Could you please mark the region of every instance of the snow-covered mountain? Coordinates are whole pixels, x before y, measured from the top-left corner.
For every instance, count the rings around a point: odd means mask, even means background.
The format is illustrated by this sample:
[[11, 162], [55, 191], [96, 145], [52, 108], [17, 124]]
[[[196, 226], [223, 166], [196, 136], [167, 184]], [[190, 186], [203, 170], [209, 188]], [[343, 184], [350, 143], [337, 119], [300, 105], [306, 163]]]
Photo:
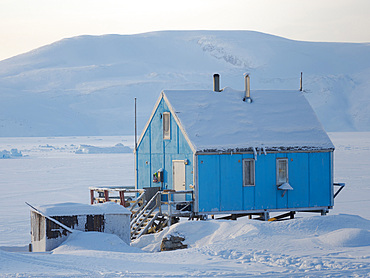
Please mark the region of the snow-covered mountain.
[[134, 134], [134, 98], [137, 96], [139, 133], [143, 127], [161, 90], [166, 89], [212, 89], [212, 73], [221, 73], [221, 85], [243, 90], [244, 85], [243, 74], [247, 72], [251, 74], [251, 89], [299, 89], [300, 72], [304, 73], [303, 87], [307, 98], [313, 106], [327, 131], [370, 131], [370, 44], [348, 43], [321, 43], [294, 41], [262, 33], [247, 31], [168, 31], [131, 35], [81, 36], [62, 40], [21, 55], [0, 62], [0, 136], [119, 135]]

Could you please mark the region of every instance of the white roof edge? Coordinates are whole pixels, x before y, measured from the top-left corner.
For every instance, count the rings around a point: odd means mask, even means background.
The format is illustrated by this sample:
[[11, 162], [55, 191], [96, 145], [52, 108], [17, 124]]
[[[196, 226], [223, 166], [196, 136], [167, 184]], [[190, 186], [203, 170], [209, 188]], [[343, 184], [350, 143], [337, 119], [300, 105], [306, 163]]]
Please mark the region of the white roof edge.
[[[299, 152], [330, 152], [335, 150], [335, 147], [322, 147], [318, 148], [312, 147], [299, 147], [283, 148], [273, 147], [269, 148], [267, 147], [263, 147], [267, 153], [272, 152], [270, 153], [276, 152], [280, 153]], [[226, 149], [222, 148], [210, 148], [208, 149], [198, 149], [196, 152], [197, 156], [199, 154], [212, 154], [219, 153], [217, 154], [235, 153], [254, 153], [253, 148], [242, 148], [244, 149], [236, 148], [230, 148]], [[256, 147], [255, 149], [261, 150], [263, 153], [262, 147]]]

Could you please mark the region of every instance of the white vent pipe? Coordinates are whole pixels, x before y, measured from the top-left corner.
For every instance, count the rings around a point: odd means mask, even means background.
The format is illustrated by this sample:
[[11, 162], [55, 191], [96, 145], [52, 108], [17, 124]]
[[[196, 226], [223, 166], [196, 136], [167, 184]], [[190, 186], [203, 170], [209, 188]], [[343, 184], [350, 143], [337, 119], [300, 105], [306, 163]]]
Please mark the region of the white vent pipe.
[[252, 101], [251, 97], [250, 96], [250, 78], [249, 74], [246, 74], [245, 77], [245, 98], [244, 96], [243, 101], [251, 103]]

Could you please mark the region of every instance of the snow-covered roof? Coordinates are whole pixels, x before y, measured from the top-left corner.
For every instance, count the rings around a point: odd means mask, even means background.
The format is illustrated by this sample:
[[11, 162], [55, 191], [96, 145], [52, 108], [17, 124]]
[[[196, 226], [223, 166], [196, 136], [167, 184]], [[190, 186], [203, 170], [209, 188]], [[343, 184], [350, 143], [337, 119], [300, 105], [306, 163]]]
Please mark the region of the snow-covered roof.
[[252, 104], [242, 100], [246, 92], [237, 91], [226, 87], [221, 93], [207, 90], [166, 90], [161, 93], [180, 124], [187, 138], [197, 152], [222, 151], [246, 151], [258, 148], [268, 150], [313, 150], [334, 149], [333, 144], [324, 130], [315, 113], [302, 93], [298, 91], [251, 91]]
[[37, 207], [36, 208], [46, 215], [51, 216], [57, 216], [80, 215], [93, 215], [114, 214], [131, 214], [131, 212], [126, 208], [122, 206], [112, 202], [108, 202], [99, 204], [92, 205], [77, 203], [72, 203], [64, 203], [45, 205]]

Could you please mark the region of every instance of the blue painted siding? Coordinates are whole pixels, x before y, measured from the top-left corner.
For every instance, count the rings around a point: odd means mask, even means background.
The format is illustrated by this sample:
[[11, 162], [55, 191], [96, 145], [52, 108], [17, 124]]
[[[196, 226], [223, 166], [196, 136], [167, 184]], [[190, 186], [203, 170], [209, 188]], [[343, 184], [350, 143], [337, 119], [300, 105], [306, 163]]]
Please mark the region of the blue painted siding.
[[330, 160], [330, 173], [329, 171], [330, 179], [330, 206], [334, 206], [334, 187], [333, 166], [334, 161], [333, 160], [333, 152], [330, 152], [329, 158]]
[[310, 183], [309, 198], [309, 203], [310, 207], [323, 206], [330, 206], [331, 202], [331, 175], [330, 171], [331, 167], [331, 162], [330, 158], [332, 154], [328, 152], [322, 153], [309, 153], [309, 161], [310, 175], [309, 179]]
[[[151, 156], [151, 171], [152, 175], [160, 169], [165, 169], [164, 167], [163, 154], [158, 154], [152, 153]], [[161, 183], [155, 183], [154, 184], [153, 179], [151, 175], [150, 182], [150, 187], [156, 187], [161, 186]], [[164, 182], [166, 182], [165, 180]]]
[[258, 155], [257, 160], [255, 163], [256, 178], [255, 195], [255, 209], [268, 209], [277, 208], [276, 198], [277, 198], [276, 173], [276, 154], [268, 154], [266, 155]]
[[[277, 164], [276, 160], [279, 158], [287, 158], [287, 154], [285, 153], [278, 153], [276, 154], [275, 167], [275, 186], [277, 190], [276, 193], [276, 200], [277, 208], [281, 209], [289, 207], [288, 206], [288, 193], [290, 192], [285, 192], [277, 189], [278, 185], [277, 184], [277, 174], [276, 170], [277, 170], [276, 164]], [[288, 180], [289, 178], [289, 160], [288, 162]]]
[[220, 211], [220, 159], [219, 155], [198, 155], [198, 170], [199, 168], [198, 176], [199, 190], [198, 188], [199, 200], [199, 212], [216, 212]]
[[294, 190], [286, 192], [288, 200], [288, 208], [305, 207], [309, 207], [309, 176], [308, 157], [308, 153], [289, 153], [288, 156], [289, 162], [288, 160], [289, 174], [289, 182], [293, 189]]
[[138, 148], [140, 148], [140, 152], [143, 153], [150, 153], [150, 149], [151, 145], [150, 136], [151, 133], [150, 126], [149, 126], [144, 135], [144, 136], [139, 145]]
[[172, 168], [172, 160], [183, 160], [187, 159], [190, 163], [185, 167], [186, 185], [186, 189], [190, 189], [189, 185], [193, 183], [193, 153], [185, 138], [179, 128], [172, 114], [170, 118], [171, 140], [163, 140], [163, 112], [170, 112], [166, 103], [162, 99], [159, 104], [138, 147], [136, 153], [137, 177], [137, 184], [138, 188], [149, 187], [154, 187], [161, 186], [161, 183], [153, 183], [153, 173], [154, 173], [161, 168], [164, 170], [164, 178], [163, 189], [173, 189]]
[[241, 210], [243, 206], [243, 176], [239, 174], [242, 173], [242, 154], [237, 154], [235, 155], [220, 155], [220, 201], [220, 210], [222, 211]]
[[[329, 152], [317, 153], [305, 153], [270, 153], [266, 155], [262, 154], [257, 156], [255, 163], [255, 186], [243, 187], [242, 159], [249, 158], [253, 158], [254, 154], [225, 154], [203, 155], [198, 156], [199, 212], [232, 211], [274, 209], [284, 209], [305, 208], [323, 206], [330, 206], [332, 193], [331, 182], [331, 155]], [[277, 181], [277, 158], [288, 158], [288, 180], [293, 189], [292, 191], [288, 191], [282, 196], [284, 191], [278, 190]]]
[[[243, 205], [242, 209], [245, 210], [251, 210], [255, 209], [255, 186], [246, 186], [248, 187], [243, 187]], [[242, 157], [244, 159], [250, 158], [254, 158], [254, 155], [252, 154], [243, 154]], [[243, 179], [243, 174], [241, 174], [241, 179]]]
[[137, 154], [137, 184], [138, 188], [148, 187], [149, 185], [148, 181], [152, 180], [151, 179], [151, 170], [150, 155], [148, 154]]
[[150, 124], [151, 134], [151, 153], [156, 153], [158, 154], [163, 153], [163, 132], [162, 121], [163, 105], [163, 100], [159, 105], [155, 114], [154, 115]]

